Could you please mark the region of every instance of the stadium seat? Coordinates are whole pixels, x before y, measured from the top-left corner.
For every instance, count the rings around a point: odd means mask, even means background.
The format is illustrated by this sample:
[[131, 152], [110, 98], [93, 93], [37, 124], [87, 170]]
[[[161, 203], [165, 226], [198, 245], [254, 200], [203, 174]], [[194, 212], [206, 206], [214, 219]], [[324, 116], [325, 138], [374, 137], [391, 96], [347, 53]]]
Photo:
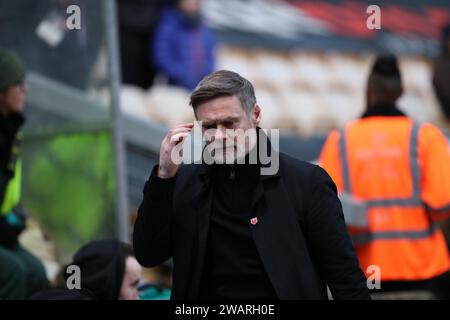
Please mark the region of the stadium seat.
[[147, 114], [152, 118], [165, 124], [170, 127], [183, 123], [195, 120], [192, 109], [189, 105], [189, 92], [181, 88], [163, 85], [159, 85], [153, 87], [146, 96], [147, 106]]
[[304, 91], [287, 91], [283, 93], [283, 99], [290, 119], [292, 119], [296, 122], [297, 133], [303, 135], [312, 135], [318, 132], [327, 132], [335, 127], [335, 124], [332, 118], [325, 112], [321, 103], [321, 99], [313, 93]]
[[120, 102], [122, 111], [126, 113], [134, 116], [140, 118], [147, 117], [148, 112], [145, 103], [145, 91], [138, 87], [137, 86], [123, 85], [120, 92]]

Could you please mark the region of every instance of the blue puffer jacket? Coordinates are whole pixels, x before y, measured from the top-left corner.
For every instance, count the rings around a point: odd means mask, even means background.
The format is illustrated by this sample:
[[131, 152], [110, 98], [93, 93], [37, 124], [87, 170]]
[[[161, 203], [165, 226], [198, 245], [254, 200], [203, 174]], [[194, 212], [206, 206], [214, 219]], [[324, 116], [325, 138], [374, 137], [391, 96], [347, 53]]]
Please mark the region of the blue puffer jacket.
[[170, 84], [180, 86], [192, 91], [204, 76], [210, 73], [214, 70], [214, 58], [215, 38], [212, 30], [202, 23], [195, 27], [190, 26], [186, 17], [179, 10], [169, 9], [164, 12], [157, 29], [154, 39], [154, 47], [153, 58], [158, 70], [168, 76]]

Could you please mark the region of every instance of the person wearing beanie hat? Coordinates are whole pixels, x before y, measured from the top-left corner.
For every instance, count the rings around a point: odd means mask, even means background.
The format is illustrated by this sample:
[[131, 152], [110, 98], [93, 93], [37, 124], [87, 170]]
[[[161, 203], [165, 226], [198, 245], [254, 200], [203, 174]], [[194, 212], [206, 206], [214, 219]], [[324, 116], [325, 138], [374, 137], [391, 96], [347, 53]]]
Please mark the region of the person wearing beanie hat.
[[383, 109], [383, 111], [391, 114], [402, 115], [404, 114], [396, 107], [396, 101], [400, 98], [403, 93], [403, 88], [401, 76], [398, 65], [398, 62], [396, 57], [392, 55], [379, 55], [373, 65], [367, 84], [366, 99], [367, 114], [374, 112], [379, 112], [378, 110]]
[[0, 49], [0, 299], [24, 299], [30, 297], [35, 292], [47, 287], [48, 283], [44, 267], [36, 257], [20, 246], [18, 237], [25, 227], [25, 215], [20, 205], [21, 173], [20, 145], [21, 139], [20, 129], [25, 121], [23, 113], [26, 93], [25, 78], [25, 68], [23, 62], [14, 52]]
[[17, 85], [23, 84], [25, 79], [25, 66], [16, 53], [10, 51], [0, 50], [0, 71], [1, 69], [0, 78], [0, 92], [4, 91], [10, 87]]
[[367, 277], [373, 276], [373, 265], [379, 269], [379, 284], [372, 289], [372, 294], [390, 292], [390, 296], [402, 298], [401, 294], [413, 290], [434, 298], [438, 293], [437, 284], [450, 269], [450, 259], [446, 242], [438, 223], [450, 219], [450, 165], [449, 148], [447, 140], [437, 127], [430, 124], [421, 124], [410, 118], [397, 108], [397, 101], [403, 93], [402, 79], [396, 56], [391, 55], [380, 55], [375, 60], [368, 80], [366, 94], [367, 108], [361, 118], [346, 125], [344, 129], [332, 132], [328, 137], [320, 154], [319, 163], [328, 173], [336, 183], [344, 210], [347, 226], [357, 253], [360, 264]]
[[442, 111], [449, 125], [450, 125], [450, 24], [443, 28], [442, 37], [442, 52], [440, 56], [435, 59], [433, 67], [433, 85], [436, 96], [437, 97]]
[[131, 246], [115, 239], [106, 239], [108, 240], [92, 241], [85, 245], [76, 252], [71, 263], [67, 266], [63, 268], [63, 272], [70, 266], [75, 266], [79, 267], [81, 277], [80, 282], [81, 288], [71, 289], [67, 288], [67, 282], [71, 274], [64, 273], [64, 282], [59, 284], [59, 288], [44, 291], [34, 294], [32, 299], [41, 300], [64, 300], [68, 299], [79, 300], [138, 300], [138, 286], [141, 276], [141, 267], [135, 258]]

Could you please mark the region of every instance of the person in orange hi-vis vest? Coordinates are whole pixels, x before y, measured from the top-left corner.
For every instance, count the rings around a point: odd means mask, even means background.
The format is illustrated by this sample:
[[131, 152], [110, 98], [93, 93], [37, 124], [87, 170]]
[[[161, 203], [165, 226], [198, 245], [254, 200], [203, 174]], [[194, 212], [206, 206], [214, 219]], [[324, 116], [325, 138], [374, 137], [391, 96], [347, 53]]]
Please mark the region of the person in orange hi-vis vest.
[[367, 83], [367, 109], [361, 119], [349, 123], [342, 130], [331, 132], [326, 141], [320, 155], [319, 162], [336, 183], [344, 210], [347, 227], [351, 235], [362, 268], [368, 278], [378, 269], [381, 291], [426, 290], [433, 290], [433, 286], [450, 268], [448, 248], [439, 224], [450, 217], [450, 155], [448, 141], [438, 128], [428, 123], [419, 123], [408, 117], [395, 106], [403, 91], [401, 78], [396, 56], [378, 56], [375, 62]]

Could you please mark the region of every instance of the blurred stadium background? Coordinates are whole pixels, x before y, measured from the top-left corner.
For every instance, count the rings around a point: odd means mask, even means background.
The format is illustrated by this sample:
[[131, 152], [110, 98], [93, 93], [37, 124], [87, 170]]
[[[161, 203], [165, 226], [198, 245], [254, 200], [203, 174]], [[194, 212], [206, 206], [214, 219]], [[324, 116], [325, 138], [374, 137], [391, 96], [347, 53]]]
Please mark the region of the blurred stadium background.
[[[188, 90], [167, 86], [164, 76], [157, 76], [154, 85], [147, 89], [120, 83], [119, 44], [123, 39], [118, 38], [117, 5], [113, 0], [82, 1], [46, 0], [0, 0], [0, 46], [16, 50], [27, 63], [29, 88], [24, 146], [24, 205], [34, 218], [32, 226], [22, 237], [22, 242], [44, 260], [50, 278], [54, 278], [60, 264], [67, 262], [76, 249], [89, 240], [115, 236], [128, 240], [145, 180], [158, 158], [159, 146], [167, 128], [192, 119]], [[216, 31], [219, 42], [216, 68], [236, 71], [254, 83], [258, 101], [263, 111], [263, 128], [280, 128], [282, 136], [280, 149], [302, 160], [315, 161], [327, 133], [358, 117], [365, 109], [365, 85], [372, 59], [376, 53], [389, 52], [399, 54], [405, 90], [400, 107], [416, 120], [435, 123], [446, 133], [450, 132], [439, 107], [432, 86], [432, 60], [440, 52], [440, 30], [450, 19], [450, 2], [443, 0], [420, 1], [416, 0], [370, 1], [325, 0], [315, 1], [287, 0], [203, 0], [203, 11], [209, 25]], [[66, 15], [64, 8], [75, 3], [81, 7], [81, 30], [70, 30], [53, 40], [42, 30], [44, 21], [53, 22]], [[382, 30], [368, 30], [365, 22], [368, 16], [366, 9], [372, 3], [382, 7]], [[123, 111], [123, 116], [117, 119], [117, 107]]]

